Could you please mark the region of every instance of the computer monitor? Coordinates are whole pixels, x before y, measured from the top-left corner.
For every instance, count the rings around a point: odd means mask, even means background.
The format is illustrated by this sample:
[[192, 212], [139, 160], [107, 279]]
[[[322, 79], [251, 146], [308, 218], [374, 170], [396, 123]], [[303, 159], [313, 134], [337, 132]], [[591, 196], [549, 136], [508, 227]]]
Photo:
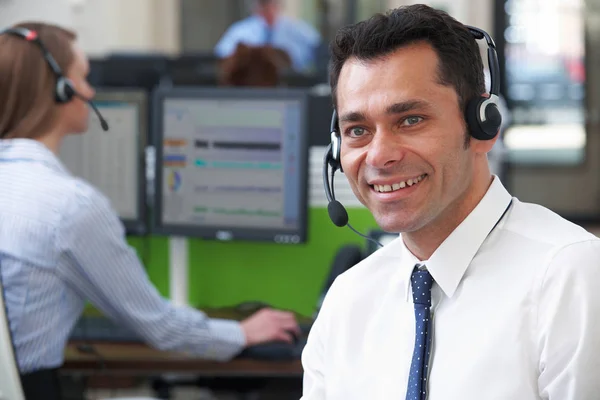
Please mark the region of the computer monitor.
[[207, 53], [186, 53], [168, 60], [167, 63], [167, 76], [163, 82], [169, 83], [173, 86], [199, 86], [203, 87], [210, 86], [217, 86], [218, 82], [218, 59], [214, 53], [211, 52]]
[[167, 66], [167, 56], [149, 54], [149, 55], [124, 54], [126, 55], [115, 55], [105, 58], [100, 61], [96, 60], [93, 66], [98, 70], [93, 74], [93, 78], [97, 85], [106, 88], [142, 88], [150, 92], [160, 85], [163, 81], [167, 80], [168, 71]]
[[148, 137], [148, 96], [145, 91], [137, 89], [115, 91], [99, 88], [94, 102], [108, 123], [110, 128], [107, 132], [103, 131], [95, 114], [90, 110], [89, 130], [84, 134], [67, 136], [62, 144], [59, 157], [71, 173], [87, 181], [108, 197], [123, 222], [128, 234], [145, 234], [148, 226], [146, 215], [145, 151]]
[[309, 117], [308, 128], [309, 146], [328, 146], [331, 142], [330, 128], [333, 111], [333, 105], [330, 92], [324, 92], [312, 90], [309, 99]]
[[307, 94], [304, 90], [240, 88], [163, 88], [155, 92], [155, 130], [156, 158], [154, 211], [155, 217], [153, 229], [158, 234], [201, 237], [206, 239], [264, 241], [295, 244], [306, 241], [307, 181], [308, 144], [305, 130], [307, 110]]

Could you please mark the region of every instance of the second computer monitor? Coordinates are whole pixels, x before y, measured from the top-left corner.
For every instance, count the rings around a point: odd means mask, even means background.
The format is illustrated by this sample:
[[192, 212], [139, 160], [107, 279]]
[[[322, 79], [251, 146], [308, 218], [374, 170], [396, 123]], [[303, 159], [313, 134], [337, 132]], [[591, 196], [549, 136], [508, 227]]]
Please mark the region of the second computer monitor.
[[102, 131], [96, 114], [89, 110], [89, 130], [83, 134], [67, 136], [62, 144], [59, 157], [70, 172], [88, 182], [107, 197], [123, 222], [128, 234], [143, 234], [147, 231], [145, 184], [145, 150], [147, 139], [147, 116], [148, 96], [146, 92], [135, 90], [106, 90], [99, 88], [94, 101], [109, 125], [109, 131]]
[[307, 176], [308, 145], [306, 131], [306, 92], [299, 90], [233, 88], [206, 89], [160, 89], [155, 96], [156, 151], [155, 228], [157, 233], [170, 235], [197, 236], [210, 239], [271, 241], [279, 243], [303, 243], [306, 238]]

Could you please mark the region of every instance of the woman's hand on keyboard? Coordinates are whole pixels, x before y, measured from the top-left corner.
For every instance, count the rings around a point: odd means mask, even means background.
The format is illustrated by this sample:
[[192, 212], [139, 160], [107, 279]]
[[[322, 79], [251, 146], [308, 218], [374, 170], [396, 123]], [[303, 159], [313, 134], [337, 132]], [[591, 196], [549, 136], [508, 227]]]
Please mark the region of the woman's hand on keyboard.
[[294, 314], [290, 312], [275, 310], [269, 308], [265, 308], [258, 311], [243, 321], [241, 325], [246, 338], [246, 346], [251, 346], [263, 343], [274, 342], [283, 342], [292, 343], [297, 339], [300, 334], [300, 330]]

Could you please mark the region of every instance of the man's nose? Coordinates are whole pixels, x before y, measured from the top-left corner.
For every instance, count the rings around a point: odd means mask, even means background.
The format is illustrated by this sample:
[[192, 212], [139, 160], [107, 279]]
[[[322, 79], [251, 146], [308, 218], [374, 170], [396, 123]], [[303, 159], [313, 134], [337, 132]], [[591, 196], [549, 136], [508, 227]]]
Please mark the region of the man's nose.
[[369, 145], [367, 152], [366, 163], [371, 167], [380, 169], [388, 167], [396, 162], [401, 161], [404, 156], [404, 150], [401, 145], [395, 142], [392, 132], [379, 131], [375, 133]]

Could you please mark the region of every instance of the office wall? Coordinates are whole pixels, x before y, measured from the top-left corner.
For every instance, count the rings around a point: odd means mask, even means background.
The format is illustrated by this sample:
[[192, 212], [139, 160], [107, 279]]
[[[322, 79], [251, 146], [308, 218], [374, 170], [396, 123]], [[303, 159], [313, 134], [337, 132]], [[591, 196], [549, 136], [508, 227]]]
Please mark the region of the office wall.
[[0, 26], [8, 26], [18, 21], [35, 19], [58, 24], [74, 29], [78, 33], [82, 47], [90, 55], [100, 55], [113, 51], [156, 51], [170, 53], [178, 53], [180, 48], [179, 37], [179, 0], [173, 0], [53, 0], [0, 0]]
[[477, 26], [489, 32], [493, 32], [493, 20], [492, 16], [494, 0], [436, 0], [422, 1], [400, 0], [387, 0], [387, 4], [388, 8], [399, 7], [397, 6], [421, 3], [427, 4], [433, 7], [443, 9], [455, 18], [466, 24]]
[[93, 55], [100, 55], [110, 52], [142, 51], [149, 52], [161, 52], [172, 54], [178, 53], [180, 48], [179, 31], [179, 1], [173, 0], [166, 1], [162, 0], [78, 0], [77, 6], [71, 6], [73, 17], [73, 24], [81, 38], [81, 44], [87, 53]]
[[69, 26], [72, 22], [72, 15], [70, 11], [70, 6], [71, 0], [0, 0], [0, 27], [6, 27], [24, 20], [42, 20]]
[[225, 31], [234, 21], [238, 20], [244, 16], [244, 8], [241, 0], [224, 0], [207, 2], [203, 2], [195, 0], [181, 0], [181, 23], [180, 30], [181, 34], [182, 50], [189, 52], [209, 51], [213, 48]]

